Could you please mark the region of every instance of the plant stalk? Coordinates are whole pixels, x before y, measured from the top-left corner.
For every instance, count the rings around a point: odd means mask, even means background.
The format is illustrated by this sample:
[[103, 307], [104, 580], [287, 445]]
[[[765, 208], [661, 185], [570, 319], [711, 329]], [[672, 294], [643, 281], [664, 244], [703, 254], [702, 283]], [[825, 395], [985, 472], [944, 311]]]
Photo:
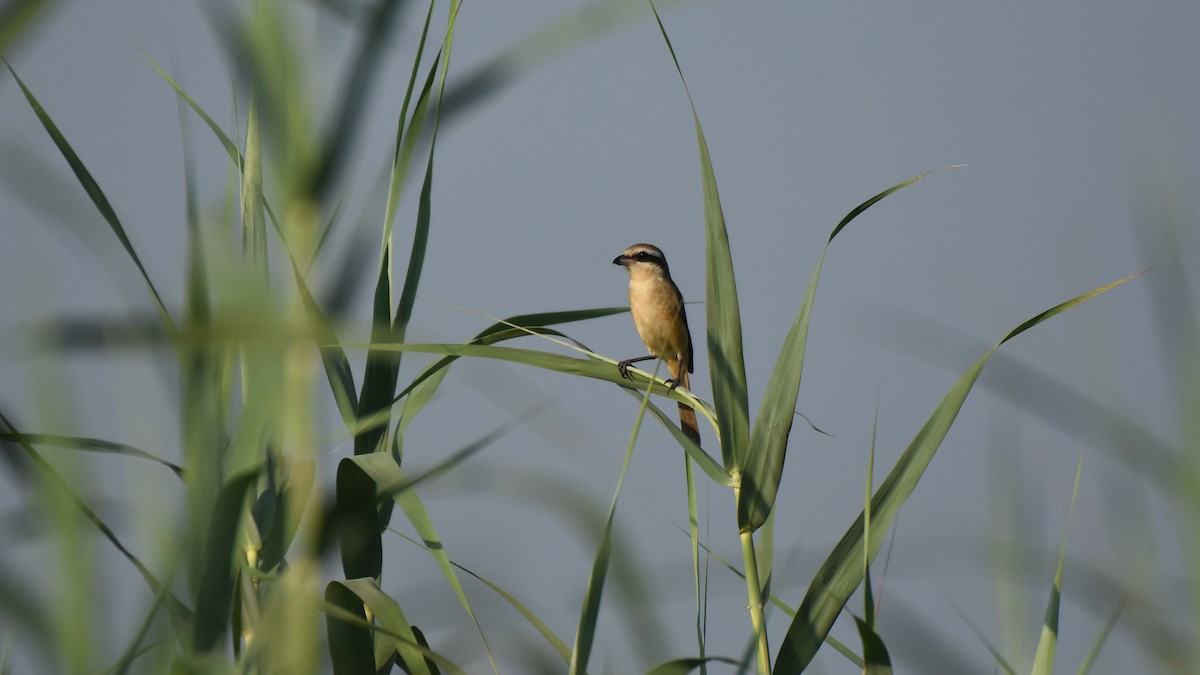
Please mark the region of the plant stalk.
[[748, 607], [755, 636], [757, 669], [758, 675], [770, 675], [770, 659], [764, 613], [764, 604], [762, 596], [762, 588], [759, 578], [753, 538], [753, 533], [743, 531], [740, 535], [742, 546], [748, 597]]

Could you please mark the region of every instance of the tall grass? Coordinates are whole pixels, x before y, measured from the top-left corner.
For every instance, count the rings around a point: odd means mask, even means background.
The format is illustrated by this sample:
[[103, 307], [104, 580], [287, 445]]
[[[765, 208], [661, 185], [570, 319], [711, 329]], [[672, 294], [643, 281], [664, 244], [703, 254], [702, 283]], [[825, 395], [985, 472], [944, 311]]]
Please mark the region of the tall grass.
[[[47, 668], [72, 672], [289, 673], [465, 672], [456, 645], [431, 640], [405, 611], [409, 598], [383, 590], [392, 568], [384, 555], [394, 520], [402, 517], [416, 533], [493, 671], [507, 670], [473, 601], [486, 592], [510, 606], [528, 623], [530, 635], [560, 659], [559, 670], [588, 671], [610, 566], [622, 480], [618, 481], [594, 551], [573, 640], [557, 634], [537, 614], [543, 598], [518, 598], [490, 579], [489, 570], [468, 570], [454, 561], [415, 487], [457, 468], [522, 420], [515, 419], [418, 474], [404, 468], [406, 431], [459, 359], [492, 359], [606, 382], [641, 401], [620, 474], [625, 477], [646, 412], [679, 441], [688, 491], [690, 559], [680, 564], [694, 579], [696, 651], [665, 660], [651, 672], [674, 673], [722, 668], [782, 673], [801, 673], [826, 643], [845, 655], [848, 669], [890, 673], [887, 641], [876, 628], [871, 570], [893, 523], [936, 453], [988, 361], [1006, 342], [1139, 275], [1128, 276], [1032, 315], [997, 340], [952, 386], [876, 489], [867, 477], [864, 505], [799, 598], [781, 598], [771, 590], [776, 531], [802, 532], [805, 522], [775, 514], [803, 372], [810, 321], [826, 252], [858, 215], [930, 174], [906, 179], [861, 202], [833, 225], [753, 417], [732, 251], [707, 140], [662, 19], [653, 13], [690, 105], [696, 137], [705, 216], [707, 344], [713, 402], [668, 387], [657, 374], [634, 370], [632, 382], [620, 377], [613, 359], [595, 352], [565, 332], [575, 322], [623, 313], [626, 308], [599, 308], [529, 314], [497, 320], [464, 343], [407, 342], [430, 234], [440, 121], [472, 100], [450, 84], [458, 1], [427, 5], [396, 121], [385, 206], [379, 215], [368, 343], [353, 343], [309, 286], [328, 255], [323, 244], [339, 223], [339, 199], [365, 97], [401, 3], [385, 1], [366, 11], [338, 106], [324, 118], [311, 98], [311, 56], [297, 38], [293, 5], [263, 0], [239, 16], [213, 15], [245, 87], [239, 128], [227, 128], [153, 59], [150, 66], [228, 154], [238, 207], [216, 221], [199, 213], [189, 171], [184, 297], [163, 297], [96, 176], [38, 101], [36, 87], [8, 69], [42, 127], [143, 280], [156, 322], [94, 333], [82, 346], [99, 350], [166, 350], [178, 383], [180, 466], [119, 442], [24, 428], [19, 420], [0, 415], [0, 437], [58, 549], [61, 607], [54, 608], [0, 575], [0, 607], [32, 638], [23, 657]], [[154, 565], [87, 503], [76, 477], [44, 459], [49, 445], [160, 463], [169, 471], [184, 510], [168, 556]], [[714, 534], [738, 542], [743, 558], [727, 567], [746, 581], [745, 654], [712, 654], [707, 645], [706, 546], [700, 538], [697, 475], [727, 496], [738, 529]], [[88, 624], [88, 530], [97, 530], [133, 567], [152, 597], [115, 662], [99, 664]], [[692, 405], [713, 427], [720, 453], [693, 444], [659, 405], [663, 396]], [[1054, 660], [1065, 548], [1056, 573], [1032, 672], [1050, 672]], [[327, 389], [342, 424], [335, 475], [322, 476], [327, 430], [317, 428], [319, 392]], [[859, 649], [834, 641], [829, 632], [858, 590], [864, 590]], [[774, 603], [791, 616], [786, 633], [769, 636], [765, 608]], [[420, 355], [434, 355], [410, 382], [400, 382], [401, 365]], [[542, 338], [547, 349], [515, 348], [501, 343], [528, 335]], [[43, 349], [80, 348], [50, 330]], [[504, 77], [484, 73], [470, 87], [502, 86]], [[341, 573], [331, 575], [321, 560], [336, 553]], [[413, 203], [410, 176], [419, 177], [415, 211], [403, 208]], [[997, 650], [1000, 667], [1014, 670]]]

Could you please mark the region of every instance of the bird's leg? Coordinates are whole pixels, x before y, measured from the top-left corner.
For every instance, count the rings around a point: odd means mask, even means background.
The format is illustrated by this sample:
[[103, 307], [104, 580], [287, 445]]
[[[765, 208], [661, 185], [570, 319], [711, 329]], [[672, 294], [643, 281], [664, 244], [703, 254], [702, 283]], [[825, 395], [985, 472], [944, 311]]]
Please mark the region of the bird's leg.
[[628, 369], [631, 364], [656, 358], [656, 357], [652, 355], [640, 357], [625, 360], [618, 363], [618, 369], [622, 377], [626, 379], [632, 379], [628, 372]]

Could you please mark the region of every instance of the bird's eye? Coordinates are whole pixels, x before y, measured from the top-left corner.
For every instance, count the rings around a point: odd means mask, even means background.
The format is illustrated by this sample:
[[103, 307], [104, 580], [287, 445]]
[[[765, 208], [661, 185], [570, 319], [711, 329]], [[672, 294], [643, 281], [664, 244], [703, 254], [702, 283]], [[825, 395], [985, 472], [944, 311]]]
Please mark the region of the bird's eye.
[[635, 256], [637, 260], [645, 262], [653, 259], [653, 256], [647, 252], [641, 251], [636, 254]]

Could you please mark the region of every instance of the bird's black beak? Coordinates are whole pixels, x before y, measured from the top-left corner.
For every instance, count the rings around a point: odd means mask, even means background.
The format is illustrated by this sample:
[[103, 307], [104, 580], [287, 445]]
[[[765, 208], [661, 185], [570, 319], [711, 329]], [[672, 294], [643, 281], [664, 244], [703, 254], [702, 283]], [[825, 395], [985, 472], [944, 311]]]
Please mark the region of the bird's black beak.
[[627, 266], [633, 262], [633, 260], [631, 257], [624, 255], [620, 255], [613, 260], [613, 264], [616, 265]]

